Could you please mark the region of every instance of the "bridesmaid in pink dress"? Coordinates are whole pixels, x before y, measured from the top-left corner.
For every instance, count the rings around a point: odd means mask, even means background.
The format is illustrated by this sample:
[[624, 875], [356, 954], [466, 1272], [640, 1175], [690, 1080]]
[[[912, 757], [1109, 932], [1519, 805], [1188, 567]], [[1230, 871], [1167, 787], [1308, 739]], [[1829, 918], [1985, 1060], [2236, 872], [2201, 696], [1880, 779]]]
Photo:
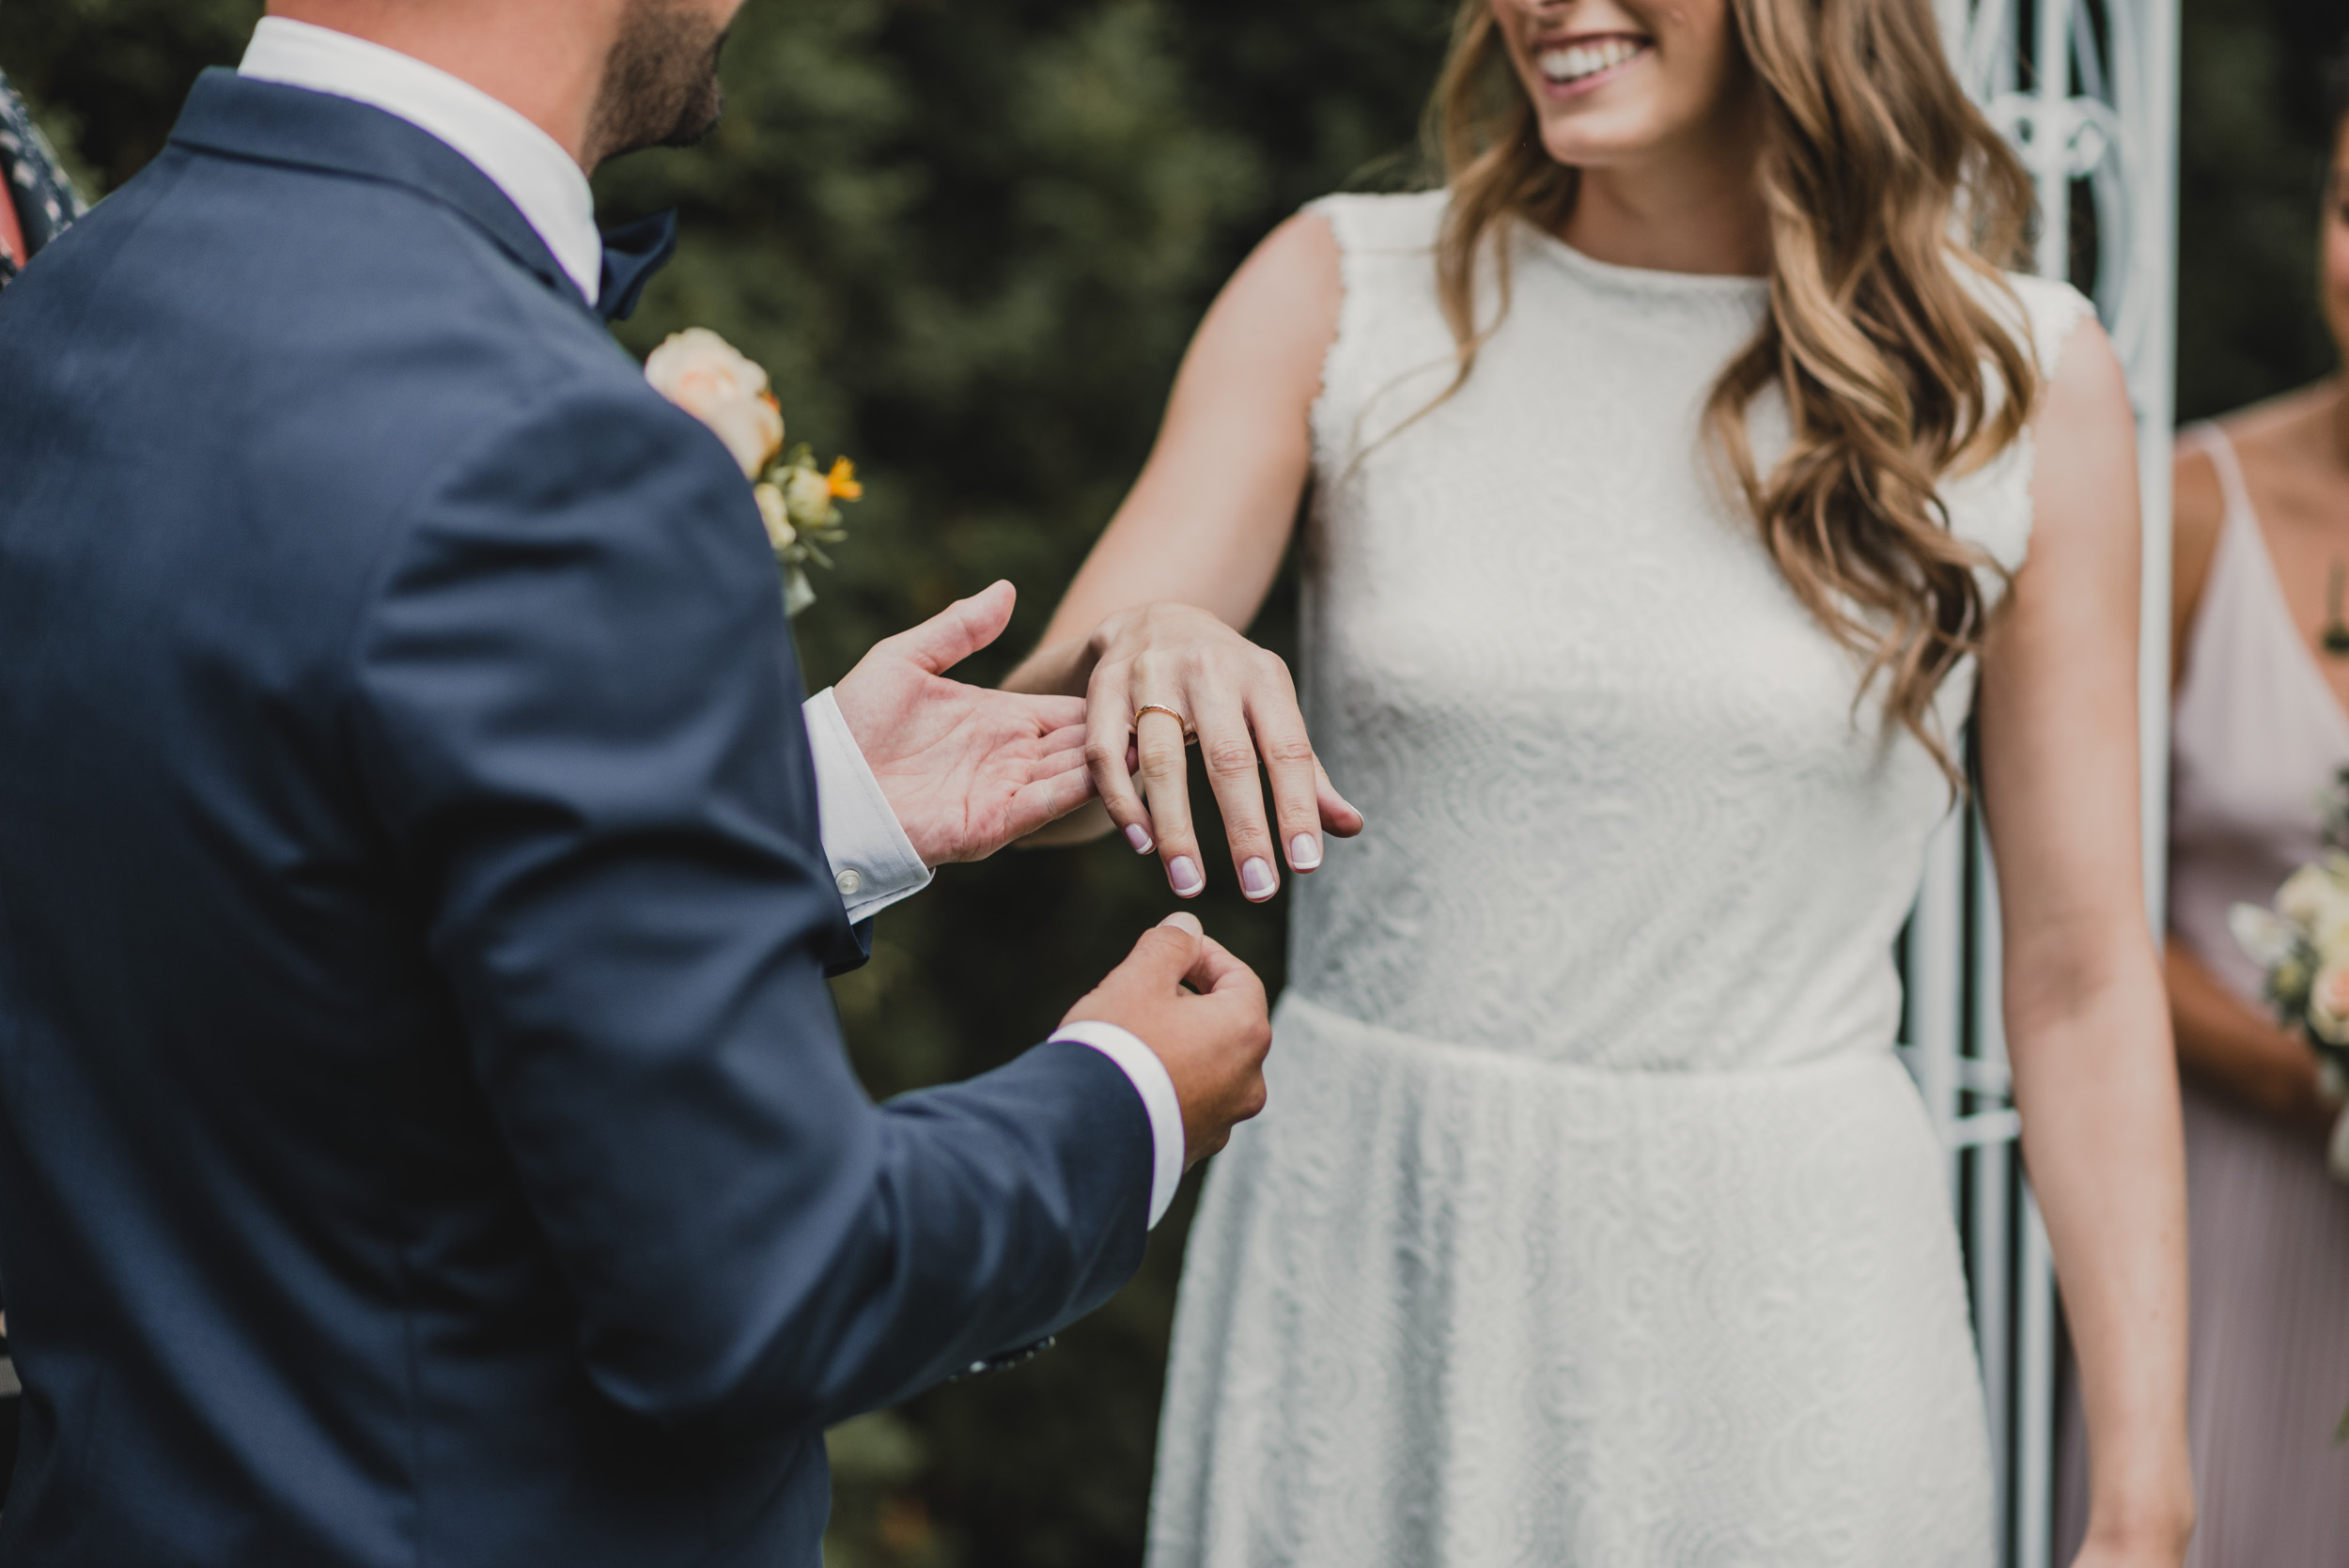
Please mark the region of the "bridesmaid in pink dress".
[[[2262, 973], [2230, 936], [2227, 911], [2236, 902], [2265, 904], [2287, 875], [2321, 854], [2318, 799], [2349, 760], [2349, 635], [2336, 577], [2349, 581], [2349, 371], [2183, 435], [2176, 468], [2173, 723], [2168, 984], [2184, 1079], [2191, 1259], [2190, 1414], [2199, 1519], [2188, 1568], [2337, 1568], [2349, 1562], [2349, 1450], [2333, 1439], [2349, 1398], [2349, 1188], [2327, 1174], [2325, 1144], [2342, 1108], [2322, 1093], [2310, 1052], [2274, 1026], [2260, 1000]], [[2322, 276], [2326, 319], [2349, 365], [2349, 94], [2336, 101], [2336, 143], [2326, 203]], [[2065, 1431], [2067, 1534], [2077, 1530], [2080, 1444], [2076, 1413]]]

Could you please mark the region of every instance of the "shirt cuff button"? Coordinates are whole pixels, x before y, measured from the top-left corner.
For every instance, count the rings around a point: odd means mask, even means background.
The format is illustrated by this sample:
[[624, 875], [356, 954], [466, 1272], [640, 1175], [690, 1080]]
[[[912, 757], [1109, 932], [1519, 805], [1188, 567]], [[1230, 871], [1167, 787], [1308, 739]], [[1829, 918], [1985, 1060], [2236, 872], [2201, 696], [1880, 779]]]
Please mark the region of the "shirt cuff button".
[[835, 880], [838, 891], [844, 897], [853, 896], [860, 892], [863, 884], [863, 875], [856, 868], [847, 868], [837, 874]]

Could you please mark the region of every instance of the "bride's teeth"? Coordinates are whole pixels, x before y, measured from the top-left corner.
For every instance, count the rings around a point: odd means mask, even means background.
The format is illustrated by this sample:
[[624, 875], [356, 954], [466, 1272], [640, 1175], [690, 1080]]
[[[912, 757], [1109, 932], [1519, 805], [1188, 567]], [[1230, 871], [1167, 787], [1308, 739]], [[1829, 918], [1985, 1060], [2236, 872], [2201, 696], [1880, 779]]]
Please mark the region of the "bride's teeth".
[[1596, 73], [1625, 62], [1640, 52], [1644, 45], [1629, 39], [1610, 39], [1594, 45], [1574, 45], [1546, 52], [1538, 57], [1538, 67], [1547, 79], [1556, 82], [1568, 82]]

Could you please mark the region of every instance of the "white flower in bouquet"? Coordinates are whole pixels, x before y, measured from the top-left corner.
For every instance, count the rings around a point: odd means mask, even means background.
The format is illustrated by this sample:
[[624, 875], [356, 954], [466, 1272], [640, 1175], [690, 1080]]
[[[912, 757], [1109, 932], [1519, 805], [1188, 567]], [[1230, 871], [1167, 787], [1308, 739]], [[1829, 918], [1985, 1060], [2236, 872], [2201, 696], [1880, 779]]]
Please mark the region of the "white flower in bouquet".
[[2349, 861], [2337, 854], [2299, 869], [2279, 888], [2275, 900], [2276, 912], [2306, 933], [2322, 951], [2349, 946]]
[[[2349, 1082], [2349, 769], [2345, 769], [2320, 803], [2327, 852], [2322, 859], [2295, 872], [2277, 891], [2270, 909], [2239, 904], [2230, 910], [2230, 929], [2242, 949], [2263, 970], [2265, 997], [2279, 1024], [2309, 1043], [2318, 1057], [2321, 1092], [2335, 1104]], [[2349, 1183], [2349, 1113], [2338, 1119], [2328, 1148], [2328, 1165], [2336, 1177]]]
[[707, 425], [727, 447], [748, 478], [758, 479], [782, 447], [786, 424], [769, 389], [768, 373], [712, 331], [692, 327], [667, 339], [646, 362], [646, 377], [657, 392]]
[[2294, 956], [2301, 939], [2298, 926], [2273, 910], [2248, 904], [2236, 904], [2230, 911], [2230, 929], [2237, 944], [2264, 970], [2272, 970]]
[[2335, 958], [2318, 970], [2309, 989], [2308, 1022], [2310, 1032], [2322, 1041], [2336, 1046], [2349, 1046], [2349, 958]]

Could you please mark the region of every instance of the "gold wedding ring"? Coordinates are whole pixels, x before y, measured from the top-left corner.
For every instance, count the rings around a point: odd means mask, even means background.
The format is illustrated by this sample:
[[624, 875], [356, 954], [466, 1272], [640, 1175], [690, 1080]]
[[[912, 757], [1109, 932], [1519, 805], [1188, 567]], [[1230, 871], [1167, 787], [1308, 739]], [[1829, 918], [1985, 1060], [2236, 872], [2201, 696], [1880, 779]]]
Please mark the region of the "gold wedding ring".
[[1195, 739], [1195, 733], [1189, 720], [1178, 710], [1169, 706], [1158, 704], [1144, 704], [1137, 706], [1134, 715], [1134, 722], [1138, 732], [1139, 721], [1143, 714], [1153, 712], [1164, 714], [1175, 720], [1184, 736], [1187, 745]]

